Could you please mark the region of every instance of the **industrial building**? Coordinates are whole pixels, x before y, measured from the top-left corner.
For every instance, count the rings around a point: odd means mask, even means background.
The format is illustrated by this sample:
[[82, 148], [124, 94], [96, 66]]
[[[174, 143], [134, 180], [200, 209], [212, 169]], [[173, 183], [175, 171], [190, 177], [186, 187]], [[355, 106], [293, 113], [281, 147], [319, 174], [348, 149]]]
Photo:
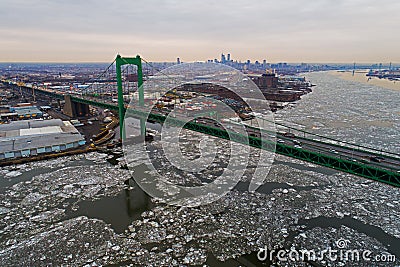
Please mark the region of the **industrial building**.
[[85, 144], [84, 138], [70, 122], [57, 119], [51, 120], [32, 120], [14, 121], [7, 124], [0, 125], [0, 160], [6, 159], [39, 155], [45, 153], [57, 152], [78, 147]]
[[268, 73], [266, 74], [262, 74], [261, 76], [257, 75], [249, 75], [249, 76], [257, 86], [261, 89], [268, 89], [277, 88], [279, 83], [279, 78], [273, 73]]
[[18, 105], [14, 107], [6, 106], [1, 106], [0, 109], [0, 120], [4, 122], [9, 120], [13, 120], [36, 119], [41, 118], [43, 117], [43, 113], [38, 107], [30, 105], [29, 103], [23, 103], [27, 105], [22, 105], [16, 104]]
[[40, 118], [43, 116], [43, 112], [39, 110], [36, 106], [23, 106], [21, 107], [11, 107], [10, 110], [13, 114], [13, 112], [16, 113], [18, 118], [21, 119]]

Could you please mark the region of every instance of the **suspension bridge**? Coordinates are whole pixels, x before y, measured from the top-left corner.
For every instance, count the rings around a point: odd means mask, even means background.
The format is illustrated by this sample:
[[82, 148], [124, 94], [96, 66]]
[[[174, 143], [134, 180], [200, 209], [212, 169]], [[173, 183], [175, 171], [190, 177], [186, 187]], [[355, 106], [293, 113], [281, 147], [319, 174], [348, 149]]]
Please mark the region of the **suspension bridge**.
[[[194, 131], [258, 148], [273, 151], [279, 154], [370, 179], [394, 186], [400, 187], [400, 155], [389, 151], [384, 151], [323, 136], [278, 123], [274, 124], [287, 131], [275, 133], [270, 132], [266, 134], [276, 134], [277, 142], [260, 138], [259, 132], [264, 130], [249, 125], [245, 126], [249, 135], [244, 135], [231, 129], [225, 129], [207, 121], [197, 120], [186, 122], [178, 118], [168, 119], [168, 124], [185, 128]], [[51, 90], [44, 88], [21, 88], [27, 92], [36, 95], [43, 95], [53, 99], [66, 100], [72, 111], [76, 109], [81, 110], [89, 105], [118, 112], [120, 119], [120, 130], [121, 138], [124, 138], [123, 119], [128, 108], [130, 113], [140, 120], [140, 133], [143, 137], [146, 133], [146, 120], [155, 123], [165, 124], [167, 115], [160, 112], [153, 112], [149, 114], [142, 109], [145, 102], [145, 93], [142, 86], [146, 75], [155, 69], [151, 64], [139, 56], [133, 57], [122, 57], [118, 55], [115, 59], [101, 75], [87, 83], [86, 88], [68, 90], [64, 91]], [[128, 106], [133, 93], [138, 96], [134, 106]]]

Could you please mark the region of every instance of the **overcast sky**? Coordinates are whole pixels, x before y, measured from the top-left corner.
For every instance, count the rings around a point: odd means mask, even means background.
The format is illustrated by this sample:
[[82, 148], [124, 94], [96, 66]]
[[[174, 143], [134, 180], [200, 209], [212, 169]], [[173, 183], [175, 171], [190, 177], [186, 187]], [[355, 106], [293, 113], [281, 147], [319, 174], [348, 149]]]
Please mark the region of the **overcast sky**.
[[241, 1], [229, 0], [69, 0], [0, 0], [0, 61], [55, 61], [59, 62], [92, 61], [111, 62], [117, 53], [126, 56], [140, 54], [143, 58], [153, 61], [175, 61], [178, 56], [184, 61], [204, 60], [218, 58], [222, 52], [226, 53], [230, 52], [233, 59], [242, 60], [258, 60], [298, 62], [400, 62], [400, 0], [282, 0], [278, 1], [264, 0]]

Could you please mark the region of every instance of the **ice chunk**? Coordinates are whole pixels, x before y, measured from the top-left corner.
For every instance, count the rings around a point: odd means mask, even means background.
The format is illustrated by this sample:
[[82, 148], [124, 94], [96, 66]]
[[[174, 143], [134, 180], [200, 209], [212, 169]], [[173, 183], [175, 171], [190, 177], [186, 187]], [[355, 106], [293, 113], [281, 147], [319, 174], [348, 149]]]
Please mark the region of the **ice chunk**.
[[21, 175], [22, 175], [22, 173], [18, 171], [11, 171], [5, 174], [6, 179], [7, 178], [12, 178], [17, 177]]

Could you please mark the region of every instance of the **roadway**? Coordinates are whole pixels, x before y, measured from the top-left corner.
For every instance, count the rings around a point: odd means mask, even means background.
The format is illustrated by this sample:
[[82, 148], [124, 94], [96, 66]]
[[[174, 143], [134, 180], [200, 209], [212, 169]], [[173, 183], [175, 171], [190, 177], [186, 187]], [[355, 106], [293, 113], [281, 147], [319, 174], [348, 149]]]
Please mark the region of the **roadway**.
[[[385, 169], [394, 172], [400, 173], [400, 155], [396, 156], [388, 156], [377, 152], [371, 152], [350, 147], [346, 147], [306, 138], [289, 133], [277, 133], [267, 132], [266, 136], [269, 140], [274, 141], [273, 138], [278, 143], [292, 147], [318, 153], [336, 158], [369, 165], [381, 169]], [[207, 119], [197, 119], [196, 122], [212, 127], [220, 128], [223, 127], [214, 121]], [[246, 125], [246, 128], [249, 135], [255, 137], [260, 138], [260, 131], [253, 127]], [[243, 126], [238, 124], [230, 124], [228, 130], [235, 131], [236, 128], [238, 132], [243, 132]]]
[[354, 148], [345, 147], [314, 140], [301, 137], [297, 136], [293, 137], [288, 137], [283, 134], [285, 133], [277, 133], [277, 142], [282, 143], [286, 145], [295, 147], [315, 152], [334, 157], [338, 157], [345, 160], [367, 164], [380, 168], [386, 169], [395, 172], [400, 172], [400, 156], [397, 160], [395, 157], [391, 157], [366, 151], [361, 151]]

